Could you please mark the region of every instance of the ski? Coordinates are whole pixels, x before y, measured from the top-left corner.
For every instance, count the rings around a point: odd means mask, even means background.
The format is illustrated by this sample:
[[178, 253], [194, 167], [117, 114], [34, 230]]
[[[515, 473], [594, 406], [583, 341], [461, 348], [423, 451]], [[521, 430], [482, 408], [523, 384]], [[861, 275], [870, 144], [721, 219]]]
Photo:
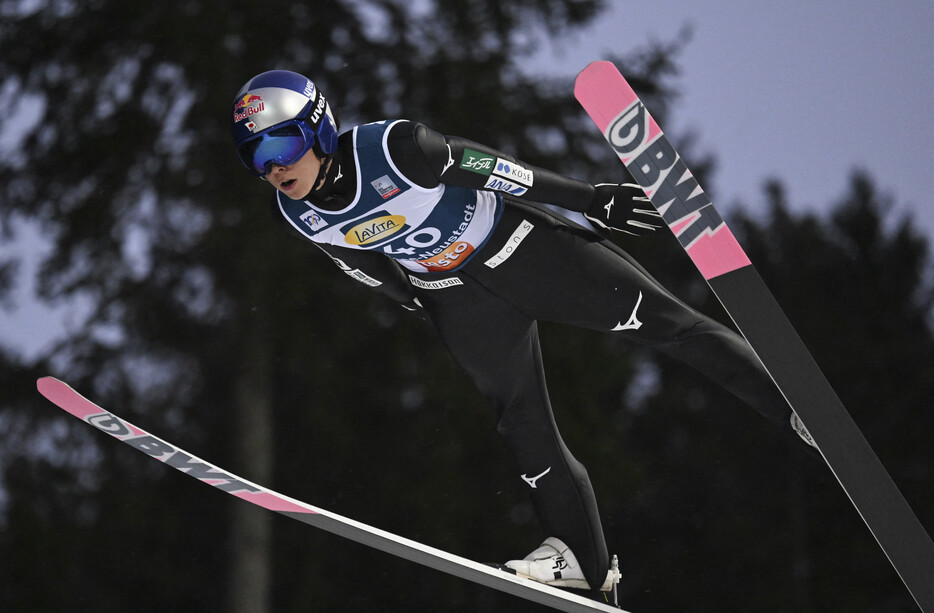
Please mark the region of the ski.
[[574, 94], [636, 181], [642, 187], [772, 377], [790, 405], [808, 429], [827, 464], [923, 612], [934, 613], [934, 544], [849, 414], [724, 221], [628, 83], [611, 62], [590, 63], [577, 77]]
[[51, 402], [72, 415], [140, 451], [205, 483], [250, 503], [384, 552], [557, 610], [572, 613], [627, 613], [619, 608], [569, 592], [521, 578], [490, 565], [482, 564], [382, 530], [294, 499], [237, 476], [205, 461], [147, 432], [93, 403], [65, 383], [53, 377], [44, 377], [37, 380], [38, 391]]

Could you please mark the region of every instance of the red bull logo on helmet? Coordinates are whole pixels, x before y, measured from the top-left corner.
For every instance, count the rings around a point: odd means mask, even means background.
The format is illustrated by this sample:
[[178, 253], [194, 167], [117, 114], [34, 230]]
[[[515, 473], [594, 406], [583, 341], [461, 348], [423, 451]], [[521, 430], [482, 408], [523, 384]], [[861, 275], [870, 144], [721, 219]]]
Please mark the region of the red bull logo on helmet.
[[[234, 122], [237, 123], [246, 119], [255, 114], [265, 110], [263, 99], [261, 95], [246, 93], [243, 97], [236, 101], [234, 108]], [[252, 130], [255, 127], [248, 124], [247, 127]]]

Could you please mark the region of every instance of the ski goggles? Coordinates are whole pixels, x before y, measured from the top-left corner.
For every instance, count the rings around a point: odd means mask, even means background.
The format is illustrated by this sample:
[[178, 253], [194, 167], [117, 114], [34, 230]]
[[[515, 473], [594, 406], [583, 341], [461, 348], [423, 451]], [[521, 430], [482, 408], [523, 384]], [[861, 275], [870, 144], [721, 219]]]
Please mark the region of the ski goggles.
[[310, 126], [303, 120], [290, 120], [269, 129], [248, 139], [237, 147], [237, 155], [243, 163], [253, 174], [262, 177], [268, 173], [271, 164], [287, 166], [297, 161], [311, 149], [315, 142], [315, 135]]

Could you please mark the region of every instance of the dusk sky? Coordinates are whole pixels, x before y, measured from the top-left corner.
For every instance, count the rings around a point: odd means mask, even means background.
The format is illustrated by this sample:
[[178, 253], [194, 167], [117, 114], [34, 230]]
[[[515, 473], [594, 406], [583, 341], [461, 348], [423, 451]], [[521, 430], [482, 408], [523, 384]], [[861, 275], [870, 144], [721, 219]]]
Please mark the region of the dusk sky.
[[[573, 76], [590, 61], [626, 54], [652, 40], [673, 41], [687, 25], [694, 31], [678, 62], [683, 73], [670, 83], [682, 93], [664, 130], [671, 136], [691, 130], [698, 136], [698, 151], [714, 153], [719, 165], [710, 183], [703, 186], [727, 219], [739, 200], [756, 212], [763, 210], [762, 183], [771, 176], [783, 181], [795, 211], [813, 207], [824, 210], [844, 195], [852, 169], [866, 168], [881, 189], [895, 197], [897, 215], [912, 214], [924, 236], [934, 236], [934, 208], [928, 203], [934, 136], [934, 48], [929, 39], [934, 27], [934, 1], [900, 0], [884, 3], [867, 0], [791, 1], [760, 3], [720, 0], [656, 0], [644, 2], [616, 0], [600, 22], [584, 34], [559, 41], [532, 63], [554, 76], [568, 75], [568, 96], [573, 96]], [[36, 253], [24, 263], [12, 309], [0, 310], [0, 338], [31, 355], [64, 330], [78, 326], [84, 317], [73, 308], [49, 309], [30, 300]], [[24, 227], [17, 243], [0, 246], [0, 257], [41, 242], [32, 229]]]
[[591, 61], [628, 53], [650, 40], [673, 41], [687, 25], [694, 31], [679, 60], [682, 74], [670, 82], [683, 94], [672, 110], [671, 125], [661, 126], [670, 135], [690, 129], [699, 137], [698, 150], [715, 154], [719, 164], [711, 183], [703, 186], [726, 217], [738, 197], [749, 206], [762, 205], [762, 182], [771, 176], [783, 181], [794, 209], [827, 206], [843, 197], [853, 168], [866, 168], [882, 190], [895, 196], [898, 213], [912, 212], [925, 236], [934, 234], [934, 207], [929, 206], [934, 138], [934, 46], [929, 39], [934, 28], [934, 3], [924, 0], [897, 0], [885, 4], [868, 0], [792, 1], [761, 3], [720, 0], [657, 0], [644, 2], [611, 0], [609, 13], [584, 35], [570, 37], [542, 53], [542, 58], [557, 65], [558, 74], [574, 74]]

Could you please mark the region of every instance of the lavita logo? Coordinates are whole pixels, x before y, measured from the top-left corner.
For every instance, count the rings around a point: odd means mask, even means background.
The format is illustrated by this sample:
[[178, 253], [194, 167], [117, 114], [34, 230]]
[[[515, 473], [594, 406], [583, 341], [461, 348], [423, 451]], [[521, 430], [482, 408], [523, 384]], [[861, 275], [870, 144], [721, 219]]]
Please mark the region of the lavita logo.
[[388, 238], [408, 228], [405, 217], [401, 215], [392, 215], [385, 211], [381, 211], [364, 219], [352, 222], [350, 227], [342, 230], [345, 236], [345, 241], [349, 244], [357, 246], [369, 246]]

